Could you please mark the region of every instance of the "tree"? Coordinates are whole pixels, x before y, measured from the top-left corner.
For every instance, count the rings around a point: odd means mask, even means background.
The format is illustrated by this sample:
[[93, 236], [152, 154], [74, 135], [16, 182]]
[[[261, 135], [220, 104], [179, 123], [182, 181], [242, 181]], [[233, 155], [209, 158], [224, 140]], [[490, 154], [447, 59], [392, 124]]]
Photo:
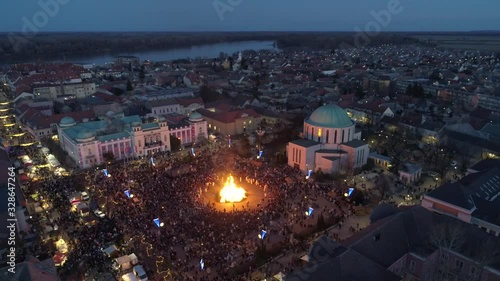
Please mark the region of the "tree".
[[211, 89], [205, 85], [204, 85], [200, 87], [200, 96], [205, 103], [213, 102], [218, 100], [220, 97], [219, 93]]
[[497, 240], [492, 237], [488, 237], [487, 239], [482, 241], [479, 247], [473, 248], [474, 252], [472, 254], [474, 260], [479, 270], [478, 275], [470, 281], [477, 281], [482, 280], [482, 276], [484, 271], [485, 266], [486, 266], [495, 261], [495, 260], [500, 254], [500, 246]]
[[257, 87], [259, 87], [261, 82], [260, 81], [260, 76], [258, 73], [255, 77], [255, 82]]
[[384, 198], [389, 187], [386, 180], [384, 175], [382, 174], [378, 176], [376, 186], [375, 186], [376, 188], [379, 192], [381, 196], [381, 199], [385, 199]]
[[407, 87], [405, 94], [406, 92], [406, 95], [412, 96], [413, 94], [413, 84], [410, 83]]
[[435, 81], [441, 80], [440, 79], [440, 75], [438, 70], [436, 70], [430, 75], [429, 79]]
[[365, 94], [362, 88], [361, 87], [357, 87], [355, 91], [355, 96], [359, 98], [360, 99], [362, 99], [363, 98]]
[[127, 81], [126, 89], [129, 93], [130, 92], [134, 89], [130, 80]]
[[251, 147], [249, 139], [247, 135], [243, 135], [240, 141], [240, 152], [241, 156], [245, 157], [249, 157], [251, 154]]
[[115, 156], [114, 156], [113, 152], [109, 151], [104, 153], [103, 154], [103, 160], [104, 158], [105, 162], [110, 163], [114, 161], [115, 160]]
[[170, 135], [170, 141], [171, 147], [171, 151], [178, 151], [180, 148], [181, 144], [181, 140], [176, 137], [172, 135]]
[[463, 228], [460, 222], [449, 222], [445, 223], [436, 224], [431, 230], [429, 236], [429, 241], [432, 246], [436, 247], [439, 253], [438, 257], [439, 261], [435, 264], [434, 272], [432, 273], [434, 278], [433, 280], [447, 280], [445, 275], [449, 268], [450, 263], [448, 257], [450, 252], [458, 252], [462, 246], [466, 241]]
[[317, 220], [317, 231], [321, 231], [327, 228], [327, 225], [323, 216], [322, 213], [320, 213]]
[[139, 76], [139, 78], [143, 84], [145, 77], [145, 67], [143, 64], [140, 69]]

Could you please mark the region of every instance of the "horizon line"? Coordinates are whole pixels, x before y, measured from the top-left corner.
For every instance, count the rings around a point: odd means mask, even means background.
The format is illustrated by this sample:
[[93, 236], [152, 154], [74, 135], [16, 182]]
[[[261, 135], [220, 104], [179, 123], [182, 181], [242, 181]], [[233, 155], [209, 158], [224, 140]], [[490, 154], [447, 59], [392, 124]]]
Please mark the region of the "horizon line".
[[[62, 31], [45, 31], [37, 32], [37, 34], [58, 33], [357, 33], [357, 31], [337, 31], [329, 30], [331, 31], [322, 30], [324, 31], [316, 30], [304, 30], [300, 31], [288, 30], [290, 31], [285, 30], [271, 31], [259, 30], [247, 31], [249, 30], [241, 31], [218, 30], [182, 31], [66, 31], [60, 30]], [[381, 31], [377, 33], [383, 34], [398, 33], [464, 33], [483, 32], [487, 32], [491, 33], [496, 32], [500, 33], [500, 29], [496, 30], [472, 30], [450, 31], [443, 30], [439, 31]], [[0, 31], [0, 34], [9, 33], [24, 33], [21, 31]]]

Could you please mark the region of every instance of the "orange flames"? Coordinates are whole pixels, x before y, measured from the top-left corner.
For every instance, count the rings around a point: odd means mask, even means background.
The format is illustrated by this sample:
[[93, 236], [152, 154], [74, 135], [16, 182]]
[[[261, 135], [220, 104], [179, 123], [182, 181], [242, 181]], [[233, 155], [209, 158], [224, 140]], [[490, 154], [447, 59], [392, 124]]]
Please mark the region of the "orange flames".
[[227, 179], [225, 184], [223, 188], [221, 190], [219, 194], [221, 198], [220, 201], [222, 203], [231, 203], [240, 202], [244, 199], [246, 198], [246, 190], [241, 187], [235, 185], [233, 176], [230, 175]]

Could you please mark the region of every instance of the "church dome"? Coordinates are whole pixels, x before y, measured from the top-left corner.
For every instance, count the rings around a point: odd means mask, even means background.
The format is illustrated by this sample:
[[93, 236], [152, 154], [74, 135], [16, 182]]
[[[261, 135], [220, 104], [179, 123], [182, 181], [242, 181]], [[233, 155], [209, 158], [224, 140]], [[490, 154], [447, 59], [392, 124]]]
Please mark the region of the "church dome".
[[193, 114], [192, 112], [189, 118], [189, 121], [195, 122], [200, 121], [202, 121], [203, 118], [201, 114], [197, 112], [193, 112]]
[[76, 124], [76, 121], [71, 117], [66, 117], [62, 118], [59, 124], [62, 127], [68, 127]]
[[320, 107], [315, 110], [305, 122], [311, 125], [320, 127], [339, 128], [343, 128], [351, 126], [355, 123], [350, 119], [345, 110], [338, 106], [333, 104], [329, 104]]

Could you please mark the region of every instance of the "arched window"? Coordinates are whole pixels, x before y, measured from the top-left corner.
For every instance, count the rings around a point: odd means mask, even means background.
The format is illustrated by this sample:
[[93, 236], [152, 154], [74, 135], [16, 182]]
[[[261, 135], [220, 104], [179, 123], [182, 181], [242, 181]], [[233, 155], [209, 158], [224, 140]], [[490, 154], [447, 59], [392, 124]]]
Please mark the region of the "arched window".
[[350, 141], [350, 135], [351, 129], [348, 129], [348, 137], [347, 141]]
[[326, 143], [330, 142], [329, 141], [329, 130], [326, 130]]
[[334, 144], [338, 143], [337, 142], [337, 130], [335, 130], [334, 135]]
[[345, 142], [344, 141], [345, 131], [343, 128], [342, 132], [342, 136], [341, 143]]

